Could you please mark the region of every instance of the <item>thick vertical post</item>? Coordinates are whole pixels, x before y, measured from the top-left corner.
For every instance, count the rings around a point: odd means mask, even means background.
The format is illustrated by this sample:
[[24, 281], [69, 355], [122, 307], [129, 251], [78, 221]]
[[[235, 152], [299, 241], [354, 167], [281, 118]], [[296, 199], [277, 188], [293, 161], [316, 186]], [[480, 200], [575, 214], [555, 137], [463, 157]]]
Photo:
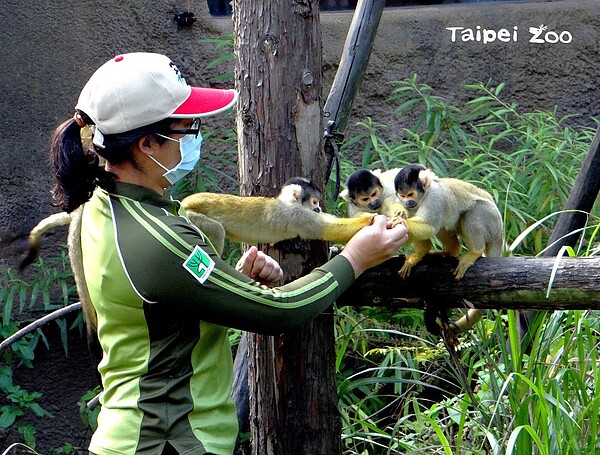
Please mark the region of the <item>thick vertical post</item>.
[[[242, 194], [273, 196], [287, 179], [294, 176], [306, 176], [323, 185], [323, 164], [321, 118], [321, 41], [318, 1], [233, 0], [235, 51], [238, 57], [236, 72], [236, 86], [240, 92], [238, 111], [239, 164]], [[252, 453], [257, 455], [298, 453], [319, 455], [339, 453], [341, 427], [337, 407], [332, 314], [319, 317], [305, 327], [275, 337], [252, 334], [248, 336], [248, 372]], [[326, 249], [323, 242], [284, 242], [279, 249], [267, 248], [267, 252], [279, 260], [286, 274], [286, 279], [295, 279], [326, 260]]]

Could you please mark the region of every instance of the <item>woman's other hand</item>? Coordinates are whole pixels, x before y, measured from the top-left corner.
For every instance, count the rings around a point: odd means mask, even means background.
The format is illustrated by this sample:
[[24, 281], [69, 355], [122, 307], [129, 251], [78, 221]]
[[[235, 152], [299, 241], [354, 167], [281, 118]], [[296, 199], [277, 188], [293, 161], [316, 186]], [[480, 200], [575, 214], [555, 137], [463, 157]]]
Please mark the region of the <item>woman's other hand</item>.
[[283, 272], [278, 262], [252, 245], [244, 254], [236, 264], [236, 270], [253, 279], [263, 284], [267, 285], [272, 284], [283, 279]]

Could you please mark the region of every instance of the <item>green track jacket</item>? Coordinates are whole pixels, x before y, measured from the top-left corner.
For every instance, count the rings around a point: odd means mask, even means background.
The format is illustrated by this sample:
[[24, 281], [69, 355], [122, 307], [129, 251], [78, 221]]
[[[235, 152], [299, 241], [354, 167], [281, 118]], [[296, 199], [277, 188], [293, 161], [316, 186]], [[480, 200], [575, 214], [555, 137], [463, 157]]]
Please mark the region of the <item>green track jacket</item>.
[[90, 298], [97, 315], [97, 334], [104, 353], [99, 368], [103, 384], [98, 428], [91, 441], [90, 451], [98, 455], [129, 454], [159, 455], [167, 442], [181, 454], [232, 454], [238, 430], [236, 415], [231, 397], [232, 363], [227, 326], [262, 333], [279, 333], [309, 321], [333, 303], [355, 278], [352, 268], [344, 256], [339, 256], [295, 282], [276, 288], [268, 288], [239, 273], [222, 261], [202, 233], [188, 221], [178, 202], [169, 200], [148, 188], [119, 182], [113, 194], [98, 188], [83, 208], [81, 230], [81, 245], [84, 273]]

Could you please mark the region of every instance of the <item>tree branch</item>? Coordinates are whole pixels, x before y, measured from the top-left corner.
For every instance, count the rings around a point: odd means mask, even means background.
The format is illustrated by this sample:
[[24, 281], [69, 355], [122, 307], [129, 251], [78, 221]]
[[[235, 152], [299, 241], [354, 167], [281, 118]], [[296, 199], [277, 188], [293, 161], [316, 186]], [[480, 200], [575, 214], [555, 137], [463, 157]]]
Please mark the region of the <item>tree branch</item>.
[[7, 338], [0, 343], [0, 354], [7, 348], [28, 334], [33, 332], [43, 325], [49, 322], [60, 318], [70, 313], [81, 309], [81, 302], [77, 302], [64, 307], [60, 308], [34, 321]]
[[[452, 308], [464, 308], [467, 300], [474, 308], [559, 310], [564, 309], [600, 309], [600, 258], [563, 258], [559, 260], [555, 276], [551, 279], [556, 258], [513, 257], [509, 258], [481, 258], [468, 270], [462, 281], [456, 281], [453, 274], [458, 259], [436, 255], [427, 255], [424, 260], [412, 269], [410, 278], [402, 280], [397, 273], [404, 261], [404, 257], [394, 258], [362, 274], [355, 282], [338, 300], [337, 305], [358, 306], [374, 306], [423, 308], [427, 303]], [[551, 283], [550, 295], [546, 296]]]

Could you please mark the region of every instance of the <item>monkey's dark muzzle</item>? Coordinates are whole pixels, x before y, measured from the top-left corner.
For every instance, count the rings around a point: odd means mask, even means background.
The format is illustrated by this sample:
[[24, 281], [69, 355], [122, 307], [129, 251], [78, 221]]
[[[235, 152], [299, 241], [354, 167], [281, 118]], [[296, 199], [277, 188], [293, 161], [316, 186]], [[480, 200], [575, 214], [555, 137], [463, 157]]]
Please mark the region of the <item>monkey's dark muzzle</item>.
[[378, 199], [371, 202], [367, 205], [370, 210], [378, 210], [381, 206], [381, 201], [382, 200]]

